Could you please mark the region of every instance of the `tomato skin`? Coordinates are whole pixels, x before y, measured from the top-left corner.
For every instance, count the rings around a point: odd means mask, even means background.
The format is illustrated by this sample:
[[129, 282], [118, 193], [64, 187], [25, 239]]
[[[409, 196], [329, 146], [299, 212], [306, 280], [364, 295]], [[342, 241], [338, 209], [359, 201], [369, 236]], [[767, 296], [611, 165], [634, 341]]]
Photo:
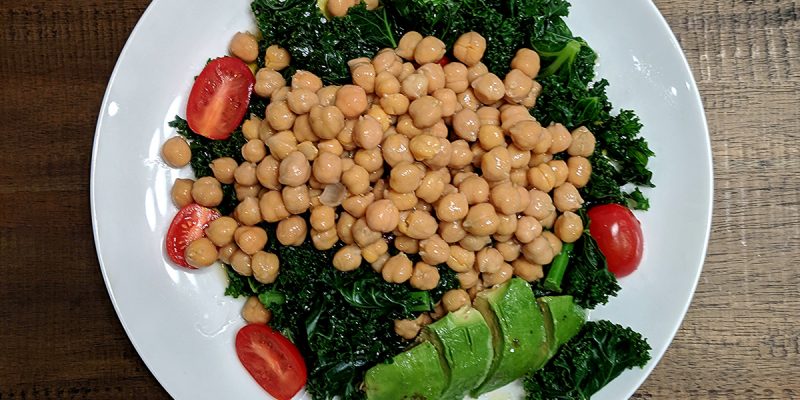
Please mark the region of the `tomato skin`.
[[220, 57], [209, 62], [194, 82], [187, 104], [186, 116], [190, 128], [195, 132], [208, 138], [218, 140], [227, 139], [240, 124], [246, 114], [255, 82], [255, 78], [252, 72], [246, 64], [238, 58], [230, 57]]
[[608, 269], [618, 277], [627, 276], [639, 267], [643, 254], [644, 241], [640, 223], [627, 207], [617, 204], [607, 204], [593, 207], [588, 211], [590, 233], [597, 243], [599, 248], [607, 259]]
[[237, 354], [242, 364], [261, 387], [278, 400], [289, 400], [302, 389], [307, 379], [307, 372], [305, 363], [299, 351], [295, 345], [280, 333], [265, 325], [259, 324], [248, 324], [239, 330], [236, 337], [235, 345]]
[[166, 248], [169, 258], [176, 264], [185, 268], [192, 269], [197, 269], [188, 264], [184, 255], [187, 246], [193, 241], [205, 236], [204, 230], [210, 222], [218, 218], [221, 215], [216, 211], [193, 203], [186, 206], [179, 210], [173, 219], [166, 235]]
[[436, 63], [443, 67], [451, 62], [450, 58], [446, 55], [445, 55]]

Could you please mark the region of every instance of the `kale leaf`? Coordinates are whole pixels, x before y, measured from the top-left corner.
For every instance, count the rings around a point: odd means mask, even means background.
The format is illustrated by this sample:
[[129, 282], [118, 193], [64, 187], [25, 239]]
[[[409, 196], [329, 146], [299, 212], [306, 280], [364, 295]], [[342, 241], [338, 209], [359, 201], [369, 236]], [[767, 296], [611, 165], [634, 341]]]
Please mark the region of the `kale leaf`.
[[588, 321], [576, 336], [559, 349], [558, 353], [541, 369], [525, 377], [523, 382], [527, 400], [586, 400], [627, 369], [644, 366], [650, 359], [650, 347], [642, 335], [628, 328], [606, 321]]

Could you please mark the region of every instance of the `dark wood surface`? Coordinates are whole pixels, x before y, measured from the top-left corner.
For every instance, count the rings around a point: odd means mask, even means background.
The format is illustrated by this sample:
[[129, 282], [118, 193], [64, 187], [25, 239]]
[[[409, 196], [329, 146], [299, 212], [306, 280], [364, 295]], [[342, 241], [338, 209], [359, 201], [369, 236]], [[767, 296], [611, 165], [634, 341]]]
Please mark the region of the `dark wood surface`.
[[[124, 42], [149, 1], [143, 0], [67, 0], [32, 1], [4, 0], [0, 6], [0, 239], [0, 399], [152, 399], [169, 397], [139, 359], [117, 319], [102, 280], [92, 239], [88, 189], [90, 156], [96, 118], [107, 81]], [[707, 260], [693, 304], [673, 344], [655, 370], [633, 398], [642, 399], [800, 399], [800, 176], [800, 33], [796, 0], [657, 0], [657, 4], [679, 38], [699, 84], [708, 116], [715, 164], [715, 205], [713, 229]]]

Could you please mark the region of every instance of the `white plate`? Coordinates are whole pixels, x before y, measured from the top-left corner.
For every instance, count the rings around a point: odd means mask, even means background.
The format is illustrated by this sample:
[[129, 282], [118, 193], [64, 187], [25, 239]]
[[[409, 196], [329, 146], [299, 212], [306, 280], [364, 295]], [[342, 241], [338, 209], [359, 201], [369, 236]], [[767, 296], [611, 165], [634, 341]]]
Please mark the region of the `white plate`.
[[[237, 328], [244, 324], [239, 315], [241, 301], [223, 296], [226, 279], [219, 267], [192, 272], [170, 266], [163, 252], [163, 237], [176, 210], [170, 201], [169, 188], [175, 178], [192, 176], [189, 167], [176, 171], [163, 164], [159, 156], [160, 145], [175, 132], [167, 124], [177, 114], [183, 114], [192, 80], [209, 58], [224, 54], [230, 37], [237, 31], [254, 28], [248, 0], [219, 1], [209, 0], [156, 0], [150, 5], [132, 33], [112, 74], [97, 123], [91, 174], [91, 205], [97, 253], [109, 294], [126, 331], [141, 357], [165, 389], [177, 399], [264, 398], [268, 397], [239, 364], [232, 344]], [[651, 197], [651, 211], [637, 214], [644, 228], [646, 244], [645, 257], [639, 271], [621, 281], [621, 295], [591, 315], [631, 326], [645, 335], [653, 348], [653, 360], [644, 368], [626, 372], [595, 396], [595, 400], [629, 398], [662, 356], [683, 319], [701, 271], [709, 234], [712, 196], [711, 152], [703, 109], [693, 78], [678, 44], [656, 7], [647, 0], [575, 0], [569, 25], [600, 53], [600, 76], [610, 79], [610, 96], [616, 107], [636, 109], [645, 125], [644, 134], [657, 156], [652, 161], [656, 189], [645, 191]]]

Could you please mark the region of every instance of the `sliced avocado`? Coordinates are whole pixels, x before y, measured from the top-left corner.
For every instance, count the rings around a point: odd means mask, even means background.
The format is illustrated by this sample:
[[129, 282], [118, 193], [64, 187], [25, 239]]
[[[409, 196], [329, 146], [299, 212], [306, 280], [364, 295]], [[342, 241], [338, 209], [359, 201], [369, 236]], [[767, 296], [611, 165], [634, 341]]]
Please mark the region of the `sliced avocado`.
[[550, 345], [550, 354], [548, 358], [553, 356], [557, 352], [558, 348], [567, 342], [579, 332], [586, 320], [586, 311], [575, 303], [572, 296], [547, 296], [537, 299], [545, 318], [545, 322], [548, 332], [548, 341]]
[[443, 360], [443, 367], [448, 378], [447, 385], [441, 396], [441, 400], [462, 400], [478, 382], [482, 382], [488, 373], [492, 364], [493, 355], [492, 338], [490, 329], [480, 312], [470, 307], [464, 307], [456, 311], [449, 313], [445, 317], [434, 323], [427, 326], [421, 334], [422, 339], [429, 341], [435, 346]]
[[436, 349], [430, 342], [423, 342], [418, 345], [394, 357], [390, 363], [376, 365], [367, 371], [364, 382], [367, 398], [373, 400], [430, 400], [439, 399], [446, 384], [446, 377]]
[[472, 391], [471, 395], [475, 397], [503, 386], [521, 377], [527, 372], [540, 368], [549, 358], [549, 347], [543, 314], [538, 306], [528, 283], [518, 278], [512, 278], [509, 282], [478, 294], [475, 300], [475, 306], [482, 314], [493, 334], [494, 359], [489, 373], [484, 381]]

